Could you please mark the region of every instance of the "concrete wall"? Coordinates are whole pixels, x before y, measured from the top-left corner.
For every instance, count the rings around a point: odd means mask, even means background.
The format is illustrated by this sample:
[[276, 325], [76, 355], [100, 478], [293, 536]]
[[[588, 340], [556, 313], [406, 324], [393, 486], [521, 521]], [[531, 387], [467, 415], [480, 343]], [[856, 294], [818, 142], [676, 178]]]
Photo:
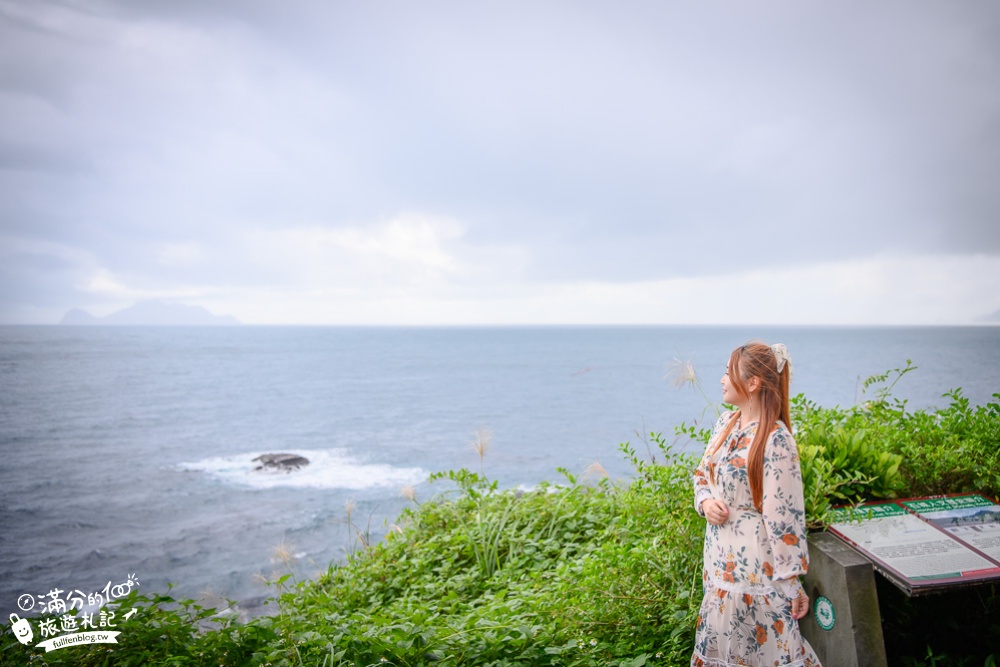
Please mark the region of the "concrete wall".
[[810, 613], [799, 622], [803, 635], [814, 649], [824, 667], [886, 667], [887, 663], [873, 568], [870, 562], [838, 538], [827, 533], [816, 533], [809, 536], [810, 570], [803, 583], [810, 598]]

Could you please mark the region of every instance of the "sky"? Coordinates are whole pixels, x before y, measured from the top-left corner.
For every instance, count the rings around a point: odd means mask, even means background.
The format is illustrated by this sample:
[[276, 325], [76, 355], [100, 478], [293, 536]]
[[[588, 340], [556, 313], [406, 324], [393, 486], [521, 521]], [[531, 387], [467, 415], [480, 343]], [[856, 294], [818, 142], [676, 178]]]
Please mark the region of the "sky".
[[523, 1], [171, 0], [0, 0], [0, 324], [55, 324], [72, 307], [101, 316], [150, 299], [201, 306], [249, 324], [509, 325], [514, 324], [973, 324], [1000, 312], [1000, 4], [990, 0], [846, 2]]

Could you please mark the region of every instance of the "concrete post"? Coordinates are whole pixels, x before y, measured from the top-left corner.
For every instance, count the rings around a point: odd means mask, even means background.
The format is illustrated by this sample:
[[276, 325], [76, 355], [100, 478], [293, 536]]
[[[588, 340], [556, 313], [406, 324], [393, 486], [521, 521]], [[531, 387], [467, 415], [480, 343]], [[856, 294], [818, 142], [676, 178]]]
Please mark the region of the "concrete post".
[[813, 648], [824, 667], [887, 667], [887, 662], [873, 568], [870, 562], [837, 537], [827, 533], [814, 533], [809, 536], [810, 570], [803, 583], [810, 598], [810, 613], [800, 621], [801, 632]]

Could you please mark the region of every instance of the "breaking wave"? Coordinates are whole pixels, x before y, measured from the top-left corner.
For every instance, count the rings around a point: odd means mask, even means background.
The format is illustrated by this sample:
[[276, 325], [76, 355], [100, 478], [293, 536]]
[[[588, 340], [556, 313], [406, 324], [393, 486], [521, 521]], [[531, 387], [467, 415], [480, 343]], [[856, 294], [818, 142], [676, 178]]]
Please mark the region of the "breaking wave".
[[418, 467], [399, 467], [381, 463], [362, 462], [342, 449], [324, 449], [320, 450], [280, 450], [281, 452], [301, 456], [309, 460], [308, 464], [297, 469], [285, 470], [259, 469], [261, 462], [253, 460], [267, 452], [249, 452], [220, 457], [210, 457], [197, 461], [177, 463], [178, 470], [202, 473], [217, 480], [241, 486], [264, 489], [281, 487], [359, 490], [381, 487], [397, 487], [420, 483], [428, 477], [428, 472]]

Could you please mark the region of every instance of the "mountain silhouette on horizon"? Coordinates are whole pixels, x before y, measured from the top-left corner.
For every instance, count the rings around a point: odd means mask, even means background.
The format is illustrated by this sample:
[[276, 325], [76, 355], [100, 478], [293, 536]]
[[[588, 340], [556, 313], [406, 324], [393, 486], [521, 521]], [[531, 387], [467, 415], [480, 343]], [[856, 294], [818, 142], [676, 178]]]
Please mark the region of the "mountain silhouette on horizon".
[[204, 326], [237, 325], [241, 323], [234, 317], [227, 315], [215, 315], [203, 307], [158, 301], [144, 301], [103, 317], [96, 317], [81, 309], [74, 308], [67, 312], [60, 321], [60, 325], [111, 325], [154, 326]]

